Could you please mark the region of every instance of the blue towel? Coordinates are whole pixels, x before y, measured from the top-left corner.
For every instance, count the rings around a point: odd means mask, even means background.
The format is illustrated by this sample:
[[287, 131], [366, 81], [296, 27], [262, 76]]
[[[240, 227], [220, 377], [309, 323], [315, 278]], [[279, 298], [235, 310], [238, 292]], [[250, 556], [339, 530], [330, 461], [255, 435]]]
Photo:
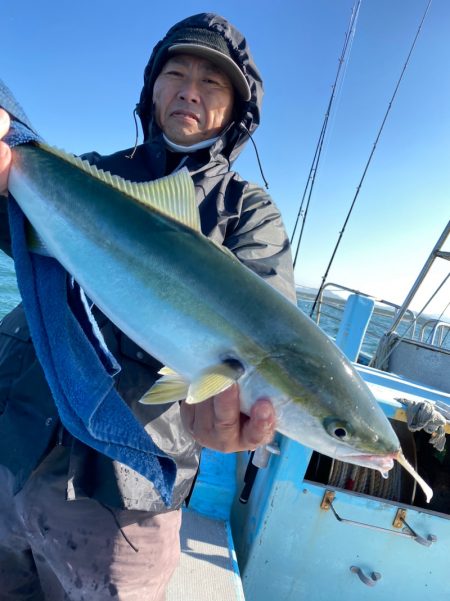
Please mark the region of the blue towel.
[[38, 358], [43, 368], [62, 422], [69, 432], [79, 440], [104, 454], [129, 466], [152, 482], [166, 504], [170, 506], [176, 473], [176, 466], [173, 460], [156, 446], [115, 389], [113, 376], [117, 369], [117, 365], [107, 350], [98, 328], [80, 289], [60, 264], [53, 258], [28, 252], [25, 229], [25, 217], [15, 200], [10, 197], [9, 210], [12, 245], [18, 284], [31, 334]]

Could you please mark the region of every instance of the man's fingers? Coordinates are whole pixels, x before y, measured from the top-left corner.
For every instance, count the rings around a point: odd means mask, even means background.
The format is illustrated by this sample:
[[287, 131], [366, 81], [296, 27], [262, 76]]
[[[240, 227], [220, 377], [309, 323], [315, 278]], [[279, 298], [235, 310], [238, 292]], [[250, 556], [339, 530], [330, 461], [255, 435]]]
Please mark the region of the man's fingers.
[[8, 114], [2, 109], [0, 109], [0, 138], [2, 138], [8, 132], [10, 125], [10, 119]]
[[203, 446], [224, 452], [229, 452], [241, 450], [240, 440], [241, 428], [240, 399], [237, 386], [233, 386], [216, 396], [196, 405], [190, 405], [182, 402], [182, 418], [185, 425], [195, 439]]
[[[0, 141], [0, 195], [5, 195], [7, 192], [7, 186], [8, 176], [11, 159], [11, 150], [6, 144]], [[8, 114], [4, 110], [0, 109], [0, 139], [8, 132], [10, 125], [10, 120]]]
[[203, 445], [203, 441], [208, 441], [210, 435], [213, 435], [214, 429], [214, 414], [213, 399], [209, 399], [199, 404], [194, 405], [194, 417], [192, 430], [193, 436], [199, 440]]
[[197, 405], [190, 405], [182, 403], [181, 412], [184, 425], [198, 442], [206, 447], [225, 452], [235, 452], [253, 449], [272, 440], [275, 427], [275, 411], [269, 399], [259, 399], [252, 408], [249, 417], [242, 415], [240, 409], [239, 388], [235, 385], [220, 394]]
[[235, 384], [230, 387], [218, 395], [214, 397], [214, 419], [217, 429], [222, 427], [225, 429], [232, 427], [239, 423], [240, 419], [240, 404], [238, 386]]
[[8, 179], [9, 171], [11, 160], [11, 150], [7, 145], [0, 141], [0, 196], [7, 195], [8, 185]]
[[249, 419], [244, 423], [242, 431], [241, 440], [242, 445], [251, 448], [255, 448], [263, 444], [266, 444], [272, 440], [275, 429], [275, 412], [270, 401], [266, 399], [259, 399], [252, 408]]
[[192, 434], [193, 430], [195, 415], [195, 406], [187, 404], [186, 402], [182, 402], [180, 408], [180, 412], [183, 423], [185, 428]]
[[0, 171], [4, 171], [7, 168], [9, 168], [10, 158], [11, 160], [11, 151], [8, 145], [1, 141], [0, 142]]

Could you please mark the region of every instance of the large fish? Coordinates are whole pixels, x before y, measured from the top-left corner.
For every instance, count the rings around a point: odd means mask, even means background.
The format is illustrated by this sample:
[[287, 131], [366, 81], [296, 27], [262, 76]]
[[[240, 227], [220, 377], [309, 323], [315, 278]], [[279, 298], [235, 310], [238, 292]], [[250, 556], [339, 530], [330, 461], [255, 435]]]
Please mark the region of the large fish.
[[186, 397], [188, 402], [198, 403], [222, 391], [235, 382], [239, 384], [242, 411], [248, 414], [253, 403], [261, 396], [270, 397], [275, 408], [279, 432], [330, 457], [387, 472], [396, 458], [411, 471], [403, 456], [398, 439], [385, 415], [352, 365], [328, 337], [294, 305], [242, 264], [226, 249], [215, 244], [201, 233], [193, 183], [187, 171], [147, 184], [134, 184], [103, 172], [72, 156], [47, 146], [32, 132], [30, 124], [6, 87], [0, 81], [0, 105], [8, 111], [13, 121], [8, 140], [14, 147], [9, 189], [50, 253], [71, 273], [87, 294], [114, 323], [140, 346], [167, 366], [160, 381], [141, 401], [149, 403], [172, 401]]

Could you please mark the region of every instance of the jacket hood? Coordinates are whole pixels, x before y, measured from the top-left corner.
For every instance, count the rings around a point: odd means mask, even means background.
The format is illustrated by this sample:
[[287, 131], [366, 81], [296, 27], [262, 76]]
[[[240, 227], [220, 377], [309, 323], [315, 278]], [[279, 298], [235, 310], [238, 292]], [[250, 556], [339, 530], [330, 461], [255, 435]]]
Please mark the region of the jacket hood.
[[211, 154], [221, 154], [231, 163], [235, 160], [242, 149], [250, 134], [254, 133], [260, 122], [260, 115], [263, 93], [263, 87], [262, 80], [251, 54], [246, 40], [242, 34], [230, 23], [224, 18], [216, 14], [210, 13], [202, 13], [187, 18], [174, 25], [167, 33], [165, 37], [157, 43], [153, 50], [144, 72], [144, 84], [136, 110], [141, 122], [145, 141], [150, 141], [162, 133], [154, 120], [152, 95], [154, 83], [168, 57], [169, 48], [182, 31], [187, 28], [205, 29], [220, 34], [228, 47], [229, 53], [242, 72], [250, 88], [250, 100], [244, 101], [236, 97], [234, 111], [234, 120], [211, 149]]

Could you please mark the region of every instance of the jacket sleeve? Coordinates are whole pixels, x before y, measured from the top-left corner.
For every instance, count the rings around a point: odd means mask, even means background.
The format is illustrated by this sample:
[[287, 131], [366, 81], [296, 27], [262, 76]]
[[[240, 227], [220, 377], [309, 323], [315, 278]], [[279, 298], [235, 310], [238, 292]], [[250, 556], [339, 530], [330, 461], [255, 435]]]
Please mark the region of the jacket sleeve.
[[237, 257], [241, 262], [264, 279], [290, 300], [296, 304], [296, 298], [292, 259], [289, 241], [279, 211], [268, 194], [257, 186], [249, 184], [243, 196], [240, 219], [231, 232], [228, 232], [224, 243]]

